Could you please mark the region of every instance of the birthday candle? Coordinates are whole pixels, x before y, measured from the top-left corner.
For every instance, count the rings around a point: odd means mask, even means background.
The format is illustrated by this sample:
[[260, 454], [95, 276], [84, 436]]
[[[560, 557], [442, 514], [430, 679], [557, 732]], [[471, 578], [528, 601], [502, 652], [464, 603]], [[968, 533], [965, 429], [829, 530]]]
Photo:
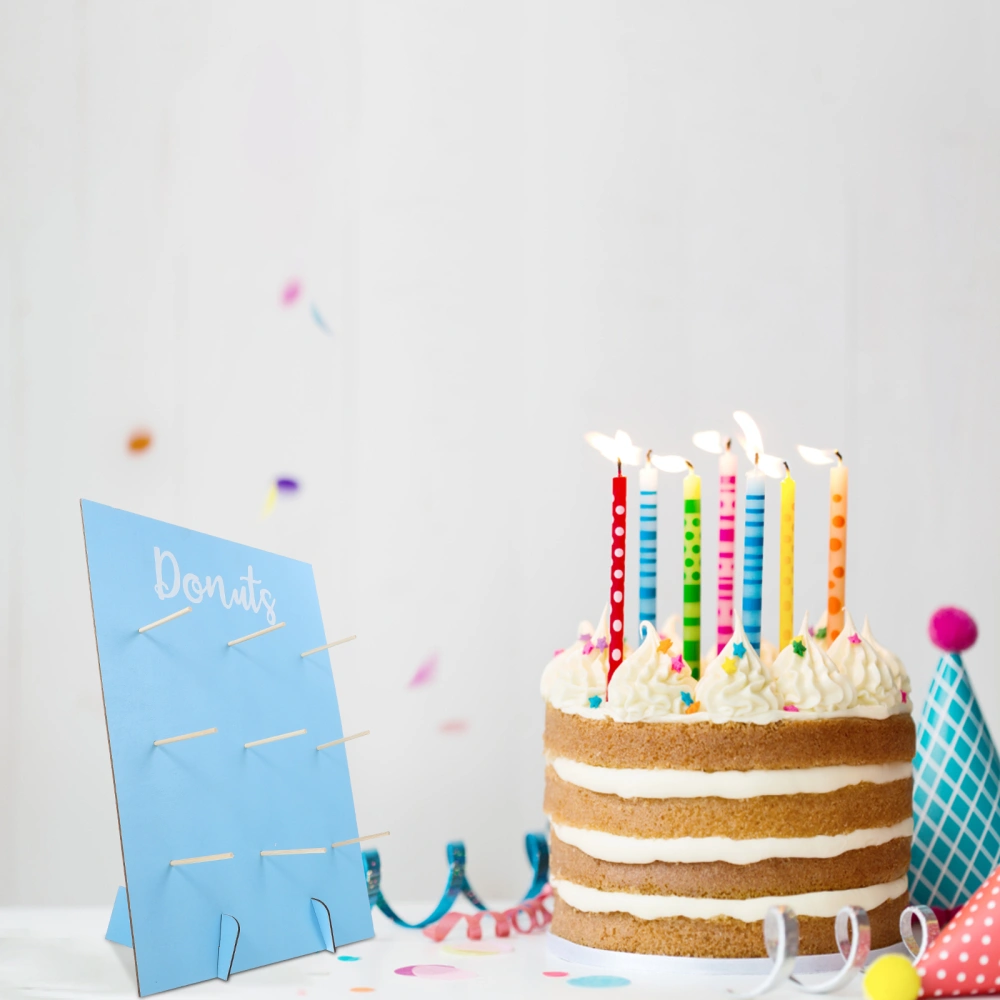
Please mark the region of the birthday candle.
[[701, 600], [701, 480], [690, 465], [690, 470], [684, 480], [684, 571], [683, 594], [683, 658], [691, 668], [692, 676], [698, 679], [700, 672], [701, 654], [700, 650]]
[[828, 638], [831, 643], [843, 630], [846, 581], [847, 511], [848, 491], [848, 469], [843, 463], [839, 450], [836, 454], [838, 463], [830, 469], [830, 525], [828, 574]]
[[737, 469], [737, 457], [730, 449], [731, 442], [727, 441], [725, 450], [719, 457], [719, 489], [720, 493], [719, 516], [719, 537], [717, 615], [717, 652], [721, 653], [733, 634], [733, 595], [735, 568], [736, 477]]
[[623, 650], [624, 586], [626, 532], [627, 478], [621, 474], [621, 461], [618, 461], [618, 473], [613, 480], [613, 516], [612, 539], [611, 595], [611, 626], [609, 650], [610, 654], [608, 677], [608, 683], [622, 661]]
[[650, 459], [651, 452], [647, 452], [646, 463], [639, 473], [640, 494], [639, 575], [639, 625], [644, 621], [656, 623], [657, 549], [657, 532], [658, 474]]
[[796, 485], [785, 462], [786, 475], [781, 484], [780, 554], [779, 621], [779, 650], [784, 648], [792, 641], [794, 601], [794, 541], [795, 519], [795, 497]]
[[742, 609], [742, 622], [746, 636], [755, 650], [759, 652], [760, 646], [765, 490], [765, 477], [756, 464], [746, 475], [746, 492]]

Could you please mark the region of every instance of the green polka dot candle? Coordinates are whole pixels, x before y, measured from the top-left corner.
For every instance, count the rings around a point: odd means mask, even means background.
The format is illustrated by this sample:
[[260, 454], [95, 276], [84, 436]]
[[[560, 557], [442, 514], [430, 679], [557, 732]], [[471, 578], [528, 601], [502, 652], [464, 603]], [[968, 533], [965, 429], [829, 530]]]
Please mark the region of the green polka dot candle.
[[684, 481], [684, 570], [683, 593], [683, 656], [696, 679], [700, 674], [701, 651], [701, 480], [689, 464], [689, 472]]

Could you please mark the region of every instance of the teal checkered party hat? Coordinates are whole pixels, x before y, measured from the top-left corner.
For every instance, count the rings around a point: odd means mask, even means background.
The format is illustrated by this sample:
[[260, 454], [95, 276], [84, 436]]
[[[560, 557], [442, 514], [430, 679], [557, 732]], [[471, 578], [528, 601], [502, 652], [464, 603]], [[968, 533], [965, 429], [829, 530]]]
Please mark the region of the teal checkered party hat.
[[960, 655], [974, 643], [978, 633], [972, 617], [956, 608], [944, 608], [935, 613], [930, 622], [930, 638], [943, 652], [935, 671], [919, 722], [914, 770], [914, 828], [910, 874], [911, 894], [914, 902], [948, 909], [963, 905], [1000, 863], [1000, 760]]

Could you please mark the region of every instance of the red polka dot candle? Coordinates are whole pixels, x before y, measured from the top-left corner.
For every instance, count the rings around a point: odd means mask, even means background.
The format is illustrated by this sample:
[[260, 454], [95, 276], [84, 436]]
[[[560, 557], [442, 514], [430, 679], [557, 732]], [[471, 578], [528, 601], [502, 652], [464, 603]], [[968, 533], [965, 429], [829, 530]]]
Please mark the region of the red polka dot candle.
[[626, 537], [627, 491], [627, 478], [621, 474], [621, 461], [618, 462], [618, 472], [613, 481], [612, 530], [612, 548], [610, 594], [611, 606], [608, 683], [622, 661], [623, 655], [624, 590]]
[[837, 451], [837, 464], [830, 469], [830, 509], [827, 613], [828, 611], [828, 637], [831, 644], [843, 630], [846, 582], [848, 471], [842, 460], [842, 456]]

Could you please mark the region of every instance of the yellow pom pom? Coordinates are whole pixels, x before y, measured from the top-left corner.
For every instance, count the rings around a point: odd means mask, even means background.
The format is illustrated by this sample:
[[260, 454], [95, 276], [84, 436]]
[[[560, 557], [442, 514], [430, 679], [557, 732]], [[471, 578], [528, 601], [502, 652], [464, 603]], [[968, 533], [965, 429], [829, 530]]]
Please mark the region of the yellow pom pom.
[[917, 1000], [921, 985], [920, 979], [910, 960], [900, 954], [889, 954], [880, 958], [871, 965], [864, 976], [863, 987], [865, 995], [871, 1000]]

